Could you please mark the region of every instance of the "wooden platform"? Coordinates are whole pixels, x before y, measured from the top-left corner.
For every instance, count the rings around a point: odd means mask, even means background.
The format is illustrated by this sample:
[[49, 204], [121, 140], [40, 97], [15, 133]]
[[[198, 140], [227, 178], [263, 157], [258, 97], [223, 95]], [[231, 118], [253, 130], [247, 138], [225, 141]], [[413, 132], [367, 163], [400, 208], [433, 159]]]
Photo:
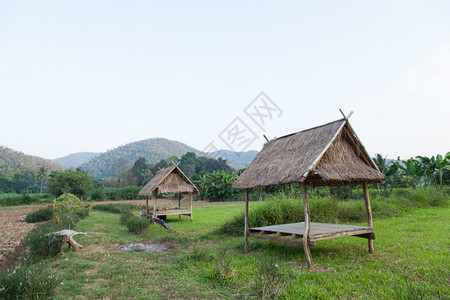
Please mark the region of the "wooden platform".
[[[315, 241], [348, 236], [356, 236], [369, 239], [375, 239], [375, 235], [372, 228], [352, 225], [317, 223], [311, 222], [310, 226], [309, 242], [313, 245]], [[305, 222], [296, 223], [276, 225], [261, 227], [250, 228], [248, 236], [251, 237], [297, 244], [302, 244], [303, 235], [305, 228]]]

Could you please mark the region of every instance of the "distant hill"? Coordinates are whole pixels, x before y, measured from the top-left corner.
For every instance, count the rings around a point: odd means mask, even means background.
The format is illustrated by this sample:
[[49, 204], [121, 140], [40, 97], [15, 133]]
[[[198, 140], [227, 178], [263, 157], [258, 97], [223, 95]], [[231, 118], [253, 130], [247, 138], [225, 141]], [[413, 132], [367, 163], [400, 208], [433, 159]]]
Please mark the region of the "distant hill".
[[0, 146], [0, 176], [4, 176], [8, 177], [14, 173], [14, 171], [22, 167], [28, 167], [32, 169], [36, 169], [40, 167], [46, 167], [50, 171], [64, 171], [65, 167], [50, 160], [35, 156], [27, 155], [23, 153], [6, 147]]
[[198, 155], [202, 155], [202, 152], [178, 141], [173, 141], [163, 138], [153, 138], [144, 140], [127, 144], [101, 154], [92, 159], [88, 162], [80, 166], [80, 167], [88, 172], [88, 174], [96, 178], [114, 177], [117, 171], [125, 167], [130, 168], [139, 157], [144, 157], [147, 162], [153, 163], [169, 157], [173, 155], [180, 157], [188, 152], [193, 152]]
[[101, 153], [84, 152], [80, 152], [78, 153], [74, 153], [60, 158], [54, 159], [51, 160], [67, 168], [76, 168], [88, 162], [92, 159], [100, 155]]
[[235, 152], [228, 150], [218, 150], [220, 151], [212, 152], [208, 153], [208, 156], [211, 156], [216, 158], [220, 157], [223, 159], [227, 160], [227, 163], [232, 167], [238, 170], [239, 169], [246, 168], [251, 163], [258, 153], [258, 151], [254, 150], [243, 152]]

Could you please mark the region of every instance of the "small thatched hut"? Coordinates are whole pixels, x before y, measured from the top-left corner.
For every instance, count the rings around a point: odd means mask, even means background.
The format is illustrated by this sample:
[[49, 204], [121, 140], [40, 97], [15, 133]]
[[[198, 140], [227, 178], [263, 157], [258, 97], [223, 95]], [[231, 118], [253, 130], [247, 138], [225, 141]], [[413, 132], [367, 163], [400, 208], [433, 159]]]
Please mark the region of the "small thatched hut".
[[[267, 142], [261, 151], [249, 166], [233, 184], [233, 188], [246, 189], [245, 212], [245, 252], [248, 253], [248, 237], [253, 237], [299, 244], [303, 245], [309, 267], [312, 263], [309, 245], [314, 245], [317, 240], [353, 235], [369, 239], [369, 252], [373, 253], [373, 243], [374, 235], [368, 187], [368, 183], [378, 183], [383, 181], [385, 176], [379, 171], [350, 125], [347, 117], [330, 123], [281, 137]], [[367, 212], [368, 227], [346, 225], [311, 223], [309, 215], [309, 204], [306, 186], [329, 186], [352, 185], [363, 184], [365, 204]], [[285, 184], [298, 182], [302, 189], [305, 222], [252, 228], [248, 227], [248, 192], [251, 188]]]
[[[158, 216], [177, 215], [185, 215], [190, 216], [191, 221], [193, 220], [192, 205], [192, 194], [200, 194], [197, 188], [181, 170], [175, 165], [170, 167], [159, 170], [155, 175], [142, 189], [139, 193], [140, 196], [146, 196], [146, 215], [153, 218]], [[178, 208], [163, 209], [157, 210], [157, 195], [163, 193], [178, 193]], [[189, 211], [181, 209], [181, 194], [189, 194], [190, 208]], [[154, 193], [153, 211], [149, 211], [148, 200], [152, 193]]]

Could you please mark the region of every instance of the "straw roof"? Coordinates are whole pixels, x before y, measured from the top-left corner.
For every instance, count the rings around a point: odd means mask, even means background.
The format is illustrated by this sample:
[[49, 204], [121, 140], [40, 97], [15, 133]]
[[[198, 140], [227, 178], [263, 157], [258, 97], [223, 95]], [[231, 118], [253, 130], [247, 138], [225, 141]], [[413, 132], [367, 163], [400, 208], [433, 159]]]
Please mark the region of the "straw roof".
[[140, 196], [150, 196], [154, 190], [158, 193], [199, 193], [198, 189], [195, 186], [189, 179], [176, 165], [170, 167], [159, 170], [151, 180], [143, 187], [139, 193]]
[[358, 184], [364, 181], [371, 183], [383, 182], [385, 176], [380, 172], [351, 127], [347, 119], [341, 119], [333, 122], [268, 141], [254, 160], [233, 184], [233, 188], [249, 188], [283, 184], [297, 182], [304, 182], [311, 185], [320, 186], [328, 186]]

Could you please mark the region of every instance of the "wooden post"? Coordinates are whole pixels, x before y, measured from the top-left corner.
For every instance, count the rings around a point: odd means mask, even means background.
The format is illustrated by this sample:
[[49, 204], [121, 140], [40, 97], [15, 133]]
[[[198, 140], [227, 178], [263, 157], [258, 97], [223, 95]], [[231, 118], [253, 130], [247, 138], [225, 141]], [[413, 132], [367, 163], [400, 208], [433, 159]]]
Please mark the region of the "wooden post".
[[309, 204], [307, 190], [306, 185], [303, 181], [301, 184], [304, 211], [305, 217], [305, 228], [303, 236], [303, 246], [306, 257], [308, 267], [312, 267], [312, 259], [309, 247], [309, 241], [310, 225]]
[[[372, 230], [373, 228], [373, 223], [371, 207], [369, 192], [368, 185], [367, 181], [364, 181], [363, 184], [363, 189], [365, 204], [367, 214], [368, 224], [368, 228], [369, 226]], [[373, 239], [369, 238], [368, 241], [369, 254], [370, 253], [374, 253], [374, 244]]]
[[154, 192], [155, 196], [153, 210], [152, 218], [153, 218], [157, 217], [157, 213], [156, 209], [157, 203], [157, 191], [156, 188]]
[[245, 220], [244, 239], [244, 253], [247, 254], [248, 254], [248, 233], [249, 229], [248, 220], [248, 199], [249, 191], [250, 190], [246, 189], [245, 204]]
[[149, 198], [150, 197], [146, 196], [146, 214], [145, 214], [148, 219], [149, 213], [149, 209], [148, 204]]
[[189, 193], [190, 203], [190, 220], [193, 221], [193, 204], [192, 193]]
[[[181, 193], [178, 193], [178, 209], [181, 210]], [[179, 214], [179, 219], [181, 219], [181, 214]]]

